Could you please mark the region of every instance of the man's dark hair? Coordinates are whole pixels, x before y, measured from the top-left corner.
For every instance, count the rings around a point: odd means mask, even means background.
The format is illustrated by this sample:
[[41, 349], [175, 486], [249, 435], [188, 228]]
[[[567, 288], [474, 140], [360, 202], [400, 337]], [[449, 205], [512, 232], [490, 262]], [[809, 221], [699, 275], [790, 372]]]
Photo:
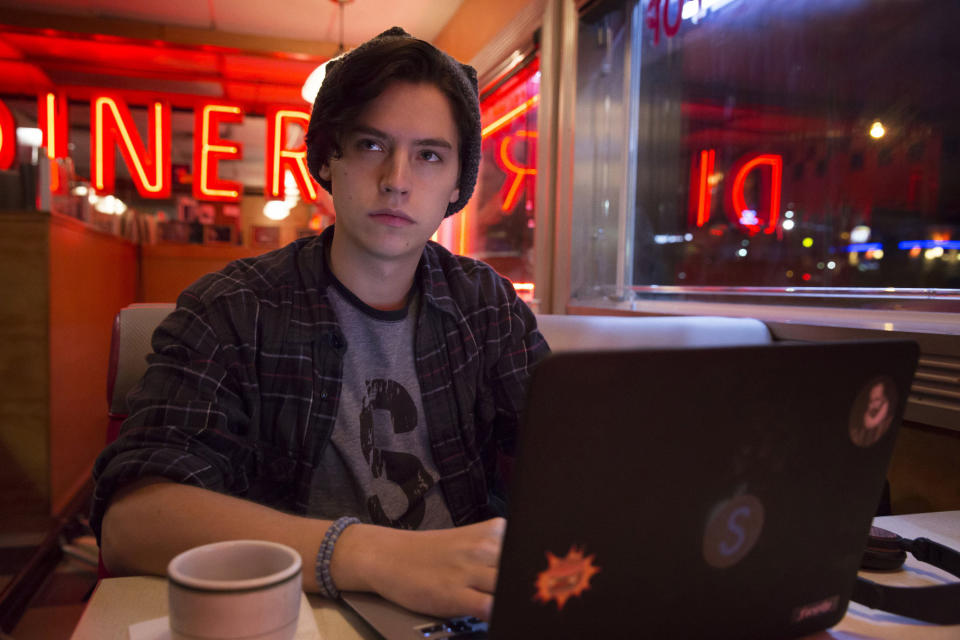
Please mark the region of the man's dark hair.
[[446, 216], [456, 213], [465, 206], [475, 187], [479, 168], [481, 135], [477, 75], [472, 67], [461, 63], [424, 41], [411, 36], [399, 27], [394, 27], [328, 63], [326, 76], [315, 100], [306, 138], [308, 166], [312, 175], [329, 193], [332, 189], [330, 182], [319, 177], [319, 169], [332, 158], [342, 157], [342, 137], [349, 133], [361, 112], [393, 82], [428, 83], [437, 87], [449, 100], [459, 135], [459, 199], [448, 206]]

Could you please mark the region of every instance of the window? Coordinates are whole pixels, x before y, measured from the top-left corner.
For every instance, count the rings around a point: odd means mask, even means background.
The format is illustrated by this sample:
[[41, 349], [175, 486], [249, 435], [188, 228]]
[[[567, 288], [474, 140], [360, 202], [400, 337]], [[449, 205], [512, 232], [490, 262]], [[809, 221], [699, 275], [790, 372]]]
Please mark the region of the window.
[[862, 0], [646, 0], [594, 3], [581, 16], [579, 24], [571, 297], [627, 299], [675, 286], [689, 292], [718, 288], [786, 293], [812, 287], [825, 293], [906, 288], [960, 291], [960, 85], [955, 80], [960, 44], [953, 31], [960, 20], [960, 5], [952, 0], [881, 2]]

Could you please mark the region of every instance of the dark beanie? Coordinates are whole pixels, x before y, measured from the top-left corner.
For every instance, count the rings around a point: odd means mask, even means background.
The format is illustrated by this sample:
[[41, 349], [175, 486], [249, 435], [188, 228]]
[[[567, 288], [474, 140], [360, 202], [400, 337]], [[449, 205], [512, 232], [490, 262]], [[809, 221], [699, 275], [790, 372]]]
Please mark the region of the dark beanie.
[[[459, 199], [447, 206], [446, 217], [462, 209], [470, 199], [477, 181], [481, 154], [481, 124], [479, 106], [477, 73], [471, 66], [459, 63], [450, 56], [424, 41], [415, 38], [399, 27], [393, 27], [339, 57], [328, 62], [325, 78], [315, 99], [306, 137], [307, 161], [311, 175], [323, 188], [332, 193], [331, 181], [320, 178], [319, 170], [330, 158], [336, 147], [333, 138], [337, 124], [330, 121], [341, 113], [344, 101], [356, 100], [356, 95], [369, 85], [370, 77], [387, 64], [399, 46], [407, 43], [420, 49], [425, 57], [441, 65], [441, 75], [448, 76], [459, 95], [453, 110], [460, 139]], [[377, 96], [372, 94], [363, 101], [363, 107]], [[375, 64], [378, 56], [384, 56], [384, 62]], [[380, 92], [386, 87], [386, 83], [381, 83]], [[407, 80], [401, 76], [397, 80]]]

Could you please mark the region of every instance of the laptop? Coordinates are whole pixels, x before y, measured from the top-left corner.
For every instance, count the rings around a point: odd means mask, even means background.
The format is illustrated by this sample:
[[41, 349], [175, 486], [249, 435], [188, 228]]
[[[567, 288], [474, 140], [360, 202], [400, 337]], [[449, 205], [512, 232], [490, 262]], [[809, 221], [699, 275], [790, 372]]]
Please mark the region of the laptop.
[[918, 357], [917, 344], [905, 341], [865, 341], [555, 354], [543, 361], [534, 372], [511, 485], [509, 514], [490, 625], [468, 618], [443, 621], [413, 614], [372, 594], [345, 593], [344, 601], [388, 640], [459, 637], [525, 638], [664, 637], [756, 638], [798, 637], [835, 625], [846, 611], [873, 515], [876, 511]]

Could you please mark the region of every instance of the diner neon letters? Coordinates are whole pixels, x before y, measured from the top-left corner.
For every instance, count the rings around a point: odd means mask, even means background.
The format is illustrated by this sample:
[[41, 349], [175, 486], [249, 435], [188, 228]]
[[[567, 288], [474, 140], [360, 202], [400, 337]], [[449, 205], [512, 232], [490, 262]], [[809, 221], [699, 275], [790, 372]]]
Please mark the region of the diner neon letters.
[[0, 170], [7, 170], [12, 166], [16, 152], [16, 128], [14, 118], [4, 102], [0, 99]]
[[38, 98], [38, 125], [42, 133], [42, 143], [46, 150], [46, 155], [48, 159], [64, 158], [68, 157], [68, 124], [66, 95], [62, 93], [47, 92]]
[[50, 168], [50, 190], [54, 193], [63, 193], [66, 186], [61, 179], [61, 172], [55, 159], [68, 157], [68, 130], [67, 103], [66, 94], [48, 92], [38, 97], [38, 126], [42, 133], [42, 144], [45, 148]]
[[[676, 11], [675, 20], [671, 21], [670, 16], [670, 10], [671, 0], [648, 0], [646, 11], [646, 25], [653, 33], [653, 45], [659, 44], [661, 29], [669, 39], [674, 37], [678, 32], [681, 25], [685, 0], [675, 0]], [[698, 0], [701, 4], [702, 0]]]
[[302, 198], [312, 202], [316, 201], [318, 196], [317, 190], [307, 170], [306, 157], [306, 144], [304, 139], [295, 149], [287, 149], [288, 124], [299, 124], [306, 133], [311, 113], [296, 107], [271, 107], [267, 113], [267, 147], [268, 159], [266, 166], [265, 194], [268, 199], [284, 198], [284, 177], [286, 171], [290, 171], [295, 180]]
[[696, 194], [696, 207], [693, 221], [696, 227], [703, 227], [709, 219], [712, 201], [711, 178], [714, 172], [716, 155], [716, 150], [701, 150], [699, 157], [699, 164], [694, 163], [691, 173], [692, 177], [691, 186], [691, 200], [693, 200], [693, 194]]
[[202, 103], [195, 112], [194, 163], [193, 194], [196, 199], [234, 202], [239, 200], [242, 189], [241, 183], [218, 178], [218, 162], [224, 159], [239, 159], [242, 155], [242, 146], [239, 142], [220, 139], [219, 134], [219, 123], [240, 123], [243, 119], [243, 113], [239, 106], [219, 103]]
[[115, 177], [115, 163], [114, 142], [118, 145], [140, 195], [146, 198], [168, 198], [170, 194], [171, 113], [169, 104], [163, 101], [155, 101], [147, 108], [148, 118], [149, 147], [145, 148], [133, 122], [129, 108], [120, 97], [98, 96], [91, 100], [91, 116], [93, 120], [91, 131], [91, 180], [97, 193], [110, 193], [114, 191]]
[[[735, 165], [737, 169], [730, 192], [731, 203], [735, 222], [739, 223], [748, 228], [751, 233], [763, 232], [769, 234], [776, 231], [779, 217], [782, 183], [782, 156], [773, 154], [764, 154], [744, 157]], [[754, 222], [748, 221], [745, 214], [749, 209], [746, 203], [744, 189], [747, 176], [754, 170], [764, 166], [769, 168], [770, 181], [760, 183], [769, 198], [765, 225], [760, 224], [759, 211]]]
[[[731, 168], [732, 180], [726, 180], [724, 204], [728, 218], [734, 223], [744, 227], [752, 234], [762, 232], [768, 234], [776, 232], [780, 215], [783, 161], [782, 156], [775, 154], [748, 154], [739, 158]], [[710, 219], [712, 199], [712, 188], [717, 177], [714, 173], [716, 153], [713, 149], [700, 151], [691, 164], [690, 197], [691, 222], [697, 227], [704, 227]], [[753, 190], [756, 194], [757, 205], [753, 208], [747, 204], [747, 179], [751, 173], [759, 170]], [[764, 211], [760, 204], [767, 204]]]
[[[171, 110], [168, 101], [158, 99], [147, 105], [146, 145], [140, 136], [127, 103], [119, 96], [99, 95], [91, 98], [91, 181], [97, 193], [111, 193], [115, 185], [115, 158], [114, 145], [118, 146], [136, 187], [142, 198], [169, 199], [171, 191]], [[194, 114], [193, 193], [197, 200], [239, 202], [242, 194], [242, 183], [219, 178], [219, 161], [242, 159], [242, 143], [220, 138], [219, 124], [243, 122], [244, 113], [240, 106], [220, 101], [205, 101], [196, 105]], [[291, 171], [303, 199], [316, 202], [317, 189], [307, 170], [305, 143], [301, 141], [296, 148], [288, 149], [288, 125], [300, 126], [305, 132], [310, 113], [295, 107], [274, 107], [267, 114], [266, 198], [279, 199], [284, 197], [284, 175]], [[66, 96], [49, 93], [38, 96], [38, 107], [48, 158], [67, 157], [67, 127]], [[9, 131], [0, 132], [10, 139], [7, 147], [0, 146], [0, 161], [9, 153], [11, 164], [15, 149], [15, 131], [11, 116]], [[0, 124], [3, 124], [3, 108], [0, 102]]]
[[509, 176], [504, 185], [505, 190], [509, 181], [510, 185], [503, 199], [501, 210], [505, 212], [511, 211], [519, 198], [520, 188], [524, 183], [525, 179], [533, 177], [537, 174], [536, 168], [518, 164], [511, 159], [509, 151], [515, 138], [534, 138], [538, 135], [536, 131], [520, 130], [511, 135], [504, 136], [500, 143], [498, 160], [500, 165], [508, 174], [512, 174], [513, 178], [511, 183]]

